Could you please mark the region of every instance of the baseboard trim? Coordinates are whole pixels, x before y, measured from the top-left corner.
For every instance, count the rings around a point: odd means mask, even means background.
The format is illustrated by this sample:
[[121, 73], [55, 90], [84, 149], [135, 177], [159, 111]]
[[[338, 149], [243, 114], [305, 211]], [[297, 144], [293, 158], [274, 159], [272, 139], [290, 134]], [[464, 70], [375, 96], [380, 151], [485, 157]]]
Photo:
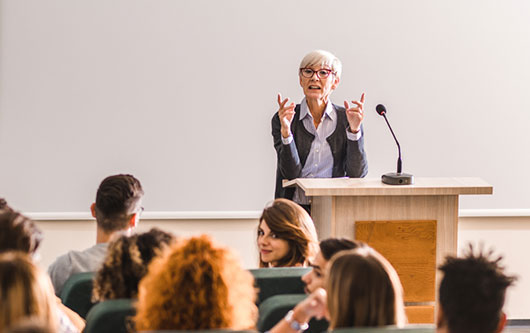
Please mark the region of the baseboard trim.
[[[257, 219], [261, 216], [261, 211], [183, 211], [179, 212], [171, 211], [147, 211], [142, 214], [142, 219], [163, 220], [244, 220], [248, 219], [253, 220]], [[530, 217], [530, 209], [461, 209], [459, 212], [459, 217]], [[89, 212], [30, 212], [24, 214], [33, 219], [39, 221], [57, 221], [66, 220], [70, 221], [79, 220], [94, 220]]]

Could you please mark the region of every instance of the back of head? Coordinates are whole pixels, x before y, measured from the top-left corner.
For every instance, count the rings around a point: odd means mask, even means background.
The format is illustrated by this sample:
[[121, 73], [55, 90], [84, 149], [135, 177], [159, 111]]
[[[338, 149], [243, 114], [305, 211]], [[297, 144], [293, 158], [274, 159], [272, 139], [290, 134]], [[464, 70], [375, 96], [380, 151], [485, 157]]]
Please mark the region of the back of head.
[[496, 331], [502, 316], [502, 308], [504, 304], [506, 289], [513, 284], [516, 277], [504, 275], [504, 268], [499, 264], [503, 257], [490, 258], [493, 252], [485, 253], [481, 250], [475, 254], [471, 245], [462, 258], [447, 257], [443, 265], [438, 268], [444, 273], [439, 290], [439, 300], [443, 315], [443, 323], [437, 323], [447, 325], [450, 333], [458, 333], [462, 332], [471, 333], [491, 333]]
[[346, 239], [348, 238], [328, 238], [323, 240], [319, 243], [320, 251], [324, 259], [328, 261], [337, 253], [341, 251], [348, 250], [352, 250], [356, 248], [365, 247], [366, 245], [365, 243], [357, 241]]
[[397, 274], [393, 268], [379, 253], [368, 247], [340, 252], [331, 259], [326, 289], [328, 293], [328, 307], [330, 315], [330, 327], [334, 328], [355, 327], [367, 327], [393, 325], [403, 326], [405, 319], [403, 307], [402, 288]]
[[52, 285], [48, 276], [36, 266], [32, 262], [28, 255], [21, 252], [5, 252], [0, 255], [0, 331], [4, 331], [6, 328], [14, 325], [28, 317], [34, 317], [46, 324], [53, 330], [57, 328], [56, 309], [56, 303]]
[[225, 248], [214, 245], [209, 237], [202, 236], [175, 242], [163, 256], [154, 259], [145, 278], [140, 283], [137, 313], [134, 319], [137, 330], [161, 330], [165, 329], [180, 330], [231, 329], [239, 330], [253, 328], [257, 311], [254, 302], [256, 294], [253, 285], [253, 277], [249, 272], [243, 269], [232, 251]]
[[97, 191], [95, 206], [97, 225], [106, 232], [111, 232], [127, 228], [130, 216], [136, 212], [140, 207], [142, 198], [144, 193], [140, 182], [132, 175], [121, 174], [107, 177], [101, 183]]
[[29, 254], [33, 254], [39, 246], [42, 239], [42, 233], [36, 226], [32, 220], [17, 212], [9, 208], [0, 209], [0, 252], [8, 251], [12, 250], [17, 251], [21, 251]]
[[[275, 199], [272, 204], [264, 209], [259, 220], [264, 221], [270, 229], [278, 238], [286, 240], [289, 244], [289, 252], [287, 256], [278, 261], [277, 266], [282, 267], [294, 266], [300, 264], [308, 264], [308, 261], [314, 257], [318, 251], [318, 240], [313, 221], [307, 212], [299, 204], [287, 199]], [[270, 267], [267, 263], [260, 261], [260, 267]]]
[[96, 274], [94, 281], [93, 296], [93, 302], [111, 299], [124, 298], [136, 298], [138, 293], [138, 285], [140, 280], [145, 276], [149, 264], [154, 257], [158, 254], [175, 239], [173, 235], [153, 227], [150, 231], [130, 236], [122, 235], [110, 242], [103, 265]]
[[8, 207], [6, 200], [4, 198], [0, 198], [0, 209], [4, 209], [4, 208]]

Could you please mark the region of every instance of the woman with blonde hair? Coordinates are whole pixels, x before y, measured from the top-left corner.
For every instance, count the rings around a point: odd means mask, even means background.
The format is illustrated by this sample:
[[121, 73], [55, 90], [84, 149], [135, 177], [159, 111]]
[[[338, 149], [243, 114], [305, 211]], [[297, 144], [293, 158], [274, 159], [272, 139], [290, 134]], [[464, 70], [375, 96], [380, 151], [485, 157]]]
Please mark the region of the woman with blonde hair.
[[153, 258], [159, 254], [161, 250], [175, 240], [174, 236], [157, 228], [152, 228], [150, 231], [129, 236], [124, 234], [113, 240], [109, 245], [103, 265], [98, 271], [94, 279], [94, 284], [92, 298], [93, 302], [122, 298], [136, 298], [138, 293], [138, 285], [140, 281], [145, 275], [149, 264]]
[[241, 330], [254, 328], [257, 314], [255, 303], [256, 292], [253, 286], [253, 278], [250, 273], [242, 268], [238, 259], [230, 249], [214, 245], [210, 237], [204, 235], [175, 242], [161, 257], [155, 258], [149, 267], [148, 273], [140, 283], [137, 307], [137, 313], [134, 319], [136, 330], [191, 330], [224, 329]]
[[404, 310], [403, 291], [398, 275], [390, 263], [381, 255], [370, 247], [363, 247], [352, 250], [342, 251], [334, 256], [329, 264], [329, 270], [325, 284], [326, 289], [319, 288], [287, 314], [283, 320], [271, 330], [272, 333], [289, 332], [307, 327], [307, 322], [312, 318], [327, 318], [330, 322], [329, 329], [353, 327], [375, 327], [392, 325], [403, 327], [407, 321]]
[[47, 274], [35, 265], [27, 254], [20, 252], [5, 252], [0, 254], [0, 332], [4, 332], [10, 327], [28, 318], [35, 318], [44, 324], [49, 330], [54, 332], [58, 331], [59, 325], [57, 314], [57, 303], [51, 282]]
[[278, 267], [301, 266], [307, 266], [318, 252], [318, 242], [316, 232], [313, 221], [309, 215], [301, 206], [290, 200], [284, 199], [275, 199], [272, 204], [264, 209], [259, 221], [257, 237], [257, 243], [260, 253], [260, 267]]

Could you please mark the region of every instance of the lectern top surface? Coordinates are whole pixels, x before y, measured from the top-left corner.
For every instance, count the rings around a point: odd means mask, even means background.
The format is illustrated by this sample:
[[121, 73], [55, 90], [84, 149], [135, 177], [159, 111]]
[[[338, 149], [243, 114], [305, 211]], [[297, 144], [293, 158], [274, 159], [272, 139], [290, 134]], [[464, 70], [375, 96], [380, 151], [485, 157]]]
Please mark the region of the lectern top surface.
[[421, 178], [415, 178], [415, 184], [411, 185], [389, 185], [382, 183], [379, 178], [299, 178], [289, 181], [284, 180], [283, 187], [298, 186], [303, 189], [306, 195], [311, 196], [364, 196], [413, 195], [440, 195], [489, 194], [493, 194], [493, 187], [489, 184], [479, 178], [454, 177], [440, 178]]

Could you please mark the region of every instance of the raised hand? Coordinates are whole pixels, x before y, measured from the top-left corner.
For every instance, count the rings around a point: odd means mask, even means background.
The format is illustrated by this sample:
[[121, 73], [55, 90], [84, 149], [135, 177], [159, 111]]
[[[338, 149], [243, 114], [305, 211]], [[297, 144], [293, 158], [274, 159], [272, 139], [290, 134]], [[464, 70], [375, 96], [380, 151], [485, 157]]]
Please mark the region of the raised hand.
[[278, 93], [277, 99], [279, 107], [278, 113], [281, 125], [281, 131], [282, 137], [286, 138], [291, 135], [291, 131], [290, 126], [295, 113], [294, 109], [296, 103], [292, 102], [287, 106], [289, 99], [287, 98], [283, 100], [280, 93]]
[[352, 101], [353, 105], [350, 107], [349, 103], [345, 99], [344, 106], [346, 110], [346, 113], [350, 129], [353, 133], [357, 133], [360, 129], [364, 116], [363, 108], [365, 99], [365, 93], [362, 93], [361, 97], [359, 101]]

